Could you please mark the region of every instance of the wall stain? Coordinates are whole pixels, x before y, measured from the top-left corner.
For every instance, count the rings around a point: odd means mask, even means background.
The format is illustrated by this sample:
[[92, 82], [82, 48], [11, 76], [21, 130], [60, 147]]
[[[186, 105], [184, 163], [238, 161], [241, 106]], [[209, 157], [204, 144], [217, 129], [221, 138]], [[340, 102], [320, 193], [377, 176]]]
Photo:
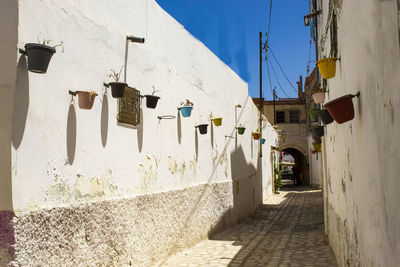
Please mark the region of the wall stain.
[[171, 174], [175, 174], [177, 169], [177, 165], [176, 160], [175, 160], [170, 156], [168, 156], [168, 168], [171, 173]]
[[143, 163], [138, 165], [138, 171], [140, 176], [141, 184], [141, 188], [144, 192], [148, 191], [151, 186], [152, 181], [156, 180], [158, 176], [158, 166], [157, 161], [154, 155], [152, 156], [146, 156], [146, 157]]

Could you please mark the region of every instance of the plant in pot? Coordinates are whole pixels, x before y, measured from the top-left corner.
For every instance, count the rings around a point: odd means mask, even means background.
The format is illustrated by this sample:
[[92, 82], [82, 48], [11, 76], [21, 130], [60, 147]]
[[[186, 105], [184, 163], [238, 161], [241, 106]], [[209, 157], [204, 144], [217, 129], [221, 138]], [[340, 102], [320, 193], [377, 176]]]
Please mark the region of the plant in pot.
[[317, 144], [321, 144], [322, 142], [322, 141], [321, 137], [317, 136], [313, 134], [312, 136], [313, 140], [313, 142]]
[[56, 53], [56, 47], [62, 47], [62, 52], [64, 52], [63, 42], [54, 46], [49, 46], [50, 40], [46, 40], [44, 39], [41, 43], [38, 39], [38, 43], [29, 43], [25, 44], [25, 50], [19, 49], [20, 53], [27, 56], [28, 60], [28, 70], [35, 73], [43, 74], [47, 72], [48, 66], [51, 59], [54, 53]]
[[97, 93], [93, 91], [76, 91], [76, 93], [78, 96], [78, 103], [80, 108], [83, 109], [89, 109], [87, 110], [92, 109], [95, 98], [97, 95]]
[[351, 120], [354, 118], [354, 108], [352, 98], [361, 96], [359, 91], [356, 95], [349, 94], [333, 100], [325, 104], [325, 108], [329, 111], [330, 114], [337, 123], [341, 124]]
[[318, 108], [312, 108], [314, 109], [310, 109], [310, 116], [312, 121], [317, 121], [318, 119], [318, 115], [320, 111], [320, 109]]
[[194, 104], [187, 99], [186, 98], [186, 102], [181, 102], [181, 107], [177, 109], [179, 109], [180, 110], [183, 117], [190, 117], [192, 109], [193, 109]]
[[121, 73], [123, 68], [123, 65], [118, 73], [113, 69], [109, 70], [112, 72], [107, 76], [114, 79], [114, 82], [110, 82], [109, 85], [110, 86], [111, 86], [112, 93], [112, 97], [115, 98], [122, 98], [124, 94], [127, 84], [123, 82], [120, 82]]
[[319, 88], [317, 89], [312, 92], [312, 96], [314, 100], [314, 101], [316, 104], [320, 104], [324, 102], [325, 100], [325, 95], [326, 91], [321, 88]]
[[153, 85], [153, 91], [151, 95], [147, 95], [143, 96], [146, 97], [146, 107], [149, 108], [153, 109], [156, 108], [158, 101], [161, 98], [158, 96], [153, 95], [157, 92], [161, 92], [159, 90], [155, 90], [155, 88]]
[[239, 135], [243, 135], [245, 131], [246, 128], [244, 126], [240, 125], [237, 127], [236, 128]]
[[320, 60], [316, 62], [316, 64], [321, 74], [324, 79], [329, 79], [334, 77], [336, 72], [336, 61], [340, 58], [333, 57], [329, 57], [331, 58], [325, 58]]
[[259, 129], [257, 131], [252, 133], [253, 139], [255, 140], [259, 140], [261, 137], [261, 133]]
[[201, 135], [203, 135], [207, 133], [208, 124], [199, 124], [201, 125], [197, 125], [196, 128], [198, 128]]
[[322, 121], [325, 125], [327, 125], [333, 122], [333, 118], [332, 117], [327, 109], [323, 109], [319, 112], [319, 116]]

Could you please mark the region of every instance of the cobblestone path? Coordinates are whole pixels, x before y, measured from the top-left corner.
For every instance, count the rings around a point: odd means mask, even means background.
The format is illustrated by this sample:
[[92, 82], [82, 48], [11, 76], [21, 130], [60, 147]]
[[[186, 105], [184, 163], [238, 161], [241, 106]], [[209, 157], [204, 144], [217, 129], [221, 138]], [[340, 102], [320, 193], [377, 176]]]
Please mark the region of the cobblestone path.
[[210, 240], [202, 241], [190, 249], [174, 256], [160, 266], [291, 266], [337, 266], [323, 230], [323, 207], [322, 192], [318, 190], [308, 190], [303, 188], [298, 191], [285, 191], [275, 196], [267, 203], [260, 207], [252, 217], [233, 227], [216, 235]]

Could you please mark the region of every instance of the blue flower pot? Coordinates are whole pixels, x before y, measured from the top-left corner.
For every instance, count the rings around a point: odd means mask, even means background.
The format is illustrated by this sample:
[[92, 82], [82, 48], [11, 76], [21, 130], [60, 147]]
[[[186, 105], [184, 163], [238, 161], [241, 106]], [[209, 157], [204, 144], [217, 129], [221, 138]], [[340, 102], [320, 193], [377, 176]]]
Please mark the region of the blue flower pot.
[[265, 143], [266, 139], [262, 138], [260, 140], [260, 144], [264, 145], [263, 144]]
[[185, 107], [181, 107], [180, 110], [183, 117], [190, 117], [191, 113], [193, 107], [189, 106], [183, 106]]

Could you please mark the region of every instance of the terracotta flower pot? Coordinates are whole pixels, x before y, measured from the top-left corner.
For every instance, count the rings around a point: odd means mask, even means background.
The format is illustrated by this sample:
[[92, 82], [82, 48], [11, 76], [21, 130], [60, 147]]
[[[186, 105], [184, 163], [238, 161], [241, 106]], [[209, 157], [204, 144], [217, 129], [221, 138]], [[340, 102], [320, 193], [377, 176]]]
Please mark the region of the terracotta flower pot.
[[252, 135], [254, 140], [259, 140], [261, 136], [261, 133], [255, 132], [253, 132]]
[[126, 83], [118, 82], [112, 82], [108, 84], [111, 86], [112, 93], [112, 97], [115, 98], [122, 98], [124, 95], [125, 88], [127, 85]]
[[27, 43], [26, 45], [25, 43], [25, 48], [26, 54], [28, 58], [28, 69], [29, 71], [42, 74], [47, 72], [47, 69], [50, 61], [53, 55], [56, 51], [55, 48], [45, 45], [33, 43]]
[[327, 110], [328, 110], [330, 114], [337, 123], [341, 124], [351, 120], [354, 118], [354, 108], [352, 100], [352, 98], [359, 95], [360, 94], [354, 95], [350, 94], [346, 95], [336, 99], [329, 102], [324, 105]]
[[153, 109], [156, 108], [158, 101], [160, 98], [160, 97], [152, 95], [145, 95], [146, 99], [146, 107], [149, 108]]
[[332, 117], [327, 109], [324, 109], [319, 112], [319, 116], [322, 121], [325, 125], [327, 125], [333, 122], [333, 118]]
[[204, 135], [205, 134], [207, 133], [208, 124], [201, 124], [196, 127], [199, 129], [200, 134]]
[[318, 104], [320, 104], [324, 102], [325, 100], [325, 92], [317, 91], [319, 92], [314, 92], [312, 95], [313, 98], [315, 103]]
[[97, 96], [97, 93], [93, 92], [83, 91], [77, 91], [78, 99], [78, 103], [80, 108], [83, 109], [91, 109], [93, 106], [94, 101], [96, 96]]

